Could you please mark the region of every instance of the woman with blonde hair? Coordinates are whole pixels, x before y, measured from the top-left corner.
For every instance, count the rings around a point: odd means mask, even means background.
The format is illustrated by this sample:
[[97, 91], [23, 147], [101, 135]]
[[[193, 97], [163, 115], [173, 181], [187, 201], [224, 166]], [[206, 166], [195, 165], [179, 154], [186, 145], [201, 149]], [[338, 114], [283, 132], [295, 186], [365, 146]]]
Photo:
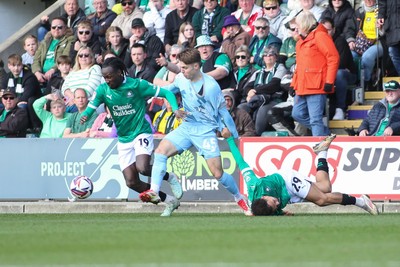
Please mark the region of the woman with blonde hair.
[[77, 55], [75, 59], [75, 64], [72, 71], [67, 75], [61, 89], [62, 93], [66, 100], [67, 112], [73, 112], [77, 110], [73, 102], [74, 96], [74, 91], [79, 88], [83, 88], [86, 92], [90, 100], [93, 95], [95, 91], [100, 84], [102, 79], [101, 68], [95, 62], [94, 55], [90, 47], [83, 47], [78, 50]]

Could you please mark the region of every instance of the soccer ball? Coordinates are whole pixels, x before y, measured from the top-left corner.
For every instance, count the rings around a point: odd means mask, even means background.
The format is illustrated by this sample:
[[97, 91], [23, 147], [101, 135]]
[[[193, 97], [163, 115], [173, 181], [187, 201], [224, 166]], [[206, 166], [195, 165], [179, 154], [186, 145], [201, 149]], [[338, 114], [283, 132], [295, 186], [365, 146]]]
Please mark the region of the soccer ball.
[[76, 176], [71, 182], [70, 187], [70, 191], [72, 195], [79, 199], [85, 199], [89, 197], [92, 194], [93, 190], [93, 184], [90, 178], [89, 178], [85, 176]]

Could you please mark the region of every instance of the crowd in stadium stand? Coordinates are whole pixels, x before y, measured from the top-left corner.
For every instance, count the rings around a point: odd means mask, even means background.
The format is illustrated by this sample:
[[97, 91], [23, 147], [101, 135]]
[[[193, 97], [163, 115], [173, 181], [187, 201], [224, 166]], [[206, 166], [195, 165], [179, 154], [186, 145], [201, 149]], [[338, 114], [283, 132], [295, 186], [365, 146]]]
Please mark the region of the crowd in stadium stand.
[[[102, 107], [98, 108], [97, 114], [83, 125], [79, 125], [79, 115], [96, 93], [97, 86], [104, 82], [101, 72], [101, 66], [107, 57], [118, 57], [125, 63], [128, 77], [144, 79], [161, 87], [171, 84], [180, 70], [176, 55], [187, 48], [195, 48], [200, 52], [203, 72], [209, 75], [217, 81], [241, 136], [261, 136], [281, 130], [291, 136], [309, 135], [322, 136], [330, 133], [323, 120], [345, 120], [348, 106], [353, 100], [348, 86], [362, 86], [365, 91], [383, 90], [382, 76], [400, 76], [400, 25], [396, 22], [400, 16], [400, 1], [356, 0], [122, 0], [118, 1], [96, 0], [86, 0], [84, 6], [79, 6], [79, 0], [65, 0], [63, 15], [55, 17], [42, 16], [36, 35], [27, 35], [24, 39], [24, 55], [10, 54], [6, 62], [0, 62], [0, 79], [2, 99], [0, 106], [0, 137], [116, 137], [115, 128], [110, 111]], [[154, 132], [165, 134], [180, 125], [169, 106], [161, 99], [148, 99], [147, 122], [156, 124]], [[324, 113], [329, 99], [329, 114]], [[9, 73], [4, 70], [7, 65]]]

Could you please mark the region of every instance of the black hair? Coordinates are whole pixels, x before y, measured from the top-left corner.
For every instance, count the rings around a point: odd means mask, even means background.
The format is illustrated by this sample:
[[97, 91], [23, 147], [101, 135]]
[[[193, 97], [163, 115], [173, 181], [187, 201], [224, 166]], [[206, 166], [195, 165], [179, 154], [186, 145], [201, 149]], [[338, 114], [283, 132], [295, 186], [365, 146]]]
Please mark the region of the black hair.
[[268, 205], [266, 200], [261, 198], [257, 199], [256, 199], [252, 202], [251, 209], [251, 210], [254, 216], [268, 216], [273, 215], [274, 211], [272, 207]]
[[122, 74], [126, 75], [127, 71], [128, 72], [126, 67], [123, 61], [120, 59], [116, 57], [112, 57], [105, 60], [102, 66], [102, 68], [110, 67], [114, 69], [115, 70], [120, 70]]
[[332, 25], [332, 29], [333, 28], [335, 27], [334, 22], [334, 20], [332, 18], [328, 17], [323, 17], [325, 18], [321, 19], [319, 23], [322, 24], [328, 23]]
[[54, 18], [50, 21], [59, 20], [63, 21], [64, 25], [67, 26], [67, 20], [63, 17], [56, 17]]
[[146, 51], [146, 46], [144, 44], [140, 43], [135, 43], [131, 46], [131, 50], [133, 48], [142, 48], [145, 53]]

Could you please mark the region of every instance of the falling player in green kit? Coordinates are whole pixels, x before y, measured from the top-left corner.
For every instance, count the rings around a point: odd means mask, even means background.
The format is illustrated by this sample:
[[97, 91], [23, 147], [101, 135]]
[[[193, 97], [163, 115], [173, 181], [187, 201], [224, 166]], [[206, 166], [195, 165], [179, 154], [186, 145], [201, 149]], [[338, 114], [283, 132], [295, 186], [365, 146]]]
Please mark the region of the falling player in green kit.
[[[102, 67], [102, 72], [105, 82], [98, 87], [95, 94], [95, 98], [91, 100], [86, 110], [82, 113], [81, 122], [85, 122], [93, 113], [100, 104], [104, 103], [109, 109], [117, 129], [119, 164], [122, 171], [128, 187], [137, 192], [140, 193], [150, 189], [150, 184], [141, 181], [138, 174], [140, 173], [146, 176], [151, 176], [151, 170], [150, 159], [154, 148], [152, 131], [149, 123], [145, 118], [146, 97], [165, 97], [171, 105], [174, 112], [178, 107], [175, 96], [172, 92], [160, 88], [144, 80], [131, 78], [126, 76], [127, 71], [125, 66], [121, 60], [117, 58], [110, 58], [105, 61]], [[174, 196], [170, 196], [161, 191], [159, 193], [160, 198], [167, 206], [179, 206], [179, 200], [183, 194], [181, 186], [175, 174], [171, 173], [166, 173], [164, 177], [170, 184]]]
[[282, 215], [289, 214], [282, 209], [289, 203], [297, 203], [306, 200], [314, 203], [319, 206], [325, 206], [334, 204], [347, 205], [355, 205], [365, 210], [373, 215], [378, 215], [378, 211], [376, 207], [366, 195], [362, 195], [358, 198], [340, 193], [331, 193], [331, 183], [329, 178], [327, 160], [326, 162], [328, 148], [336, 135], [330, 135], [313, 147], [313, 151], [317, 154], [318, 160], [316, 178], [316, 182], [311, 182], [309, 178], [295, 171], [291, 170], [287, 172], [280, 171], [262, 178], [258, 178], [249, 166], [244, 160], [229, 131], [225, 128], [222, 132], [222, 136], [227, 139], [228, 144], [242, 174], [247, 186], [249, 202], [251, 203], [251, 209], [254, 215]]

